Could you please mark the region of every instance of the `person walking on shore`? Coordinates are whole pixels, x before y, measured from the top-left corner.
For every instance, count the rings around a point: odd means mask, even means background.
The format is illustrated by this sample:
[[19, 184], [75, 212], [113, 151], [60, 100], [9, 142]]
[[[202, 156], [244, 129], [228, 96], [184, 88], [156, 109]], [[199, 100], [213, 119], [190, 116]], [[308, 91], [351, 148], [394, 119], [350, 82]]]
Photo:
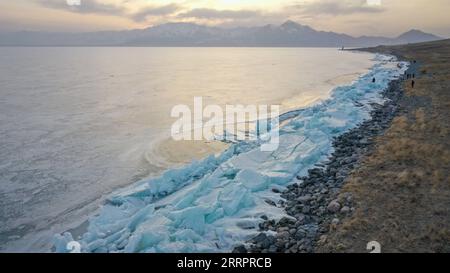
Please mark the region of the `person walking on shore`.
[[415, 85], [415, 81], [413, 79], [411, 85], [413, 89]]

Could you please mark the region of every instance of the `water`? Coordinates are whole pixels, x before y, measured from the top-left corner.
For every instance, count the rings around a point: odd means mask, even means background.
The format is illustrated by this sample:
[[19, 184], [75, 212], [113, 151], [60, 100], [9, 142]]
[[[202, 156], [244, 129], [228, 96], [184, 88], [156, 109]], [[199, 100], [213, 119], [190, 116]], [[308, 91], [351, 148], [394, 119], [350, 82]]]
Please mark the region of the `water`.
[[0, 240], [0, 251], [49, 251], [52, 235], [78, 226], [97, 210], [105, 196], [144, 177], [157, 175], [171, 167], [182, 165], [211, 153], [222, 151], [226, 147], [219, 143], [174, 143], [169, 140], [170, 126], [174, 121], [170, 116], [170, 109], [177, 104], [192, 105], [194, 96], [202, 96], [206, 103], [223, 104], [280, 104], [283, 112], [309, 105], [328, 96], [334, 86], [351, 82], [372, 67], [371, 54], [343, 52], [334, 49], [292, 48], [0, 48]]

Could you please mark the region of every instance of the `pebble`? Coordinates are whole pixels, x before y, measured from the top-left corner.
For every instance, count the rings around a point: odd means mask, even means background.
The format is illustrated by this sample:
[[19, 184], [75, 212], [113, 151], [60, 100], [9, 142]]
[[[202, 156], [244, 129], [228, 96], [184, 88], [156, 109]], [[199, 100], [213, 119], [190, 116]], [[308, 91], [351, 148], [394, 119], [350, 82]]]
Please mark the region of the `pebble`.
[[337, 218], [334, 218], [331, 223], [331, 224], [335, 226], [339, 224], [340, 222], [341, 221]]
[[241, 254], [246, 253], [247, 253], [247, 249], [246, 248], [244, 245], [240, 245], [240, 246], [234, 248], [233, 253]]
[[340, 212], [344, 214], [346, 214], [350, 212], [351, 211], [350, 207], [346, 206], [344, 206], [341, 210]]
[[341, 206], [337, 200], [333, 200], [332, 203], [331, 201], [327, 207], [328, 211], [332, 213], [334, 213], [338, 212], [341, 208]]

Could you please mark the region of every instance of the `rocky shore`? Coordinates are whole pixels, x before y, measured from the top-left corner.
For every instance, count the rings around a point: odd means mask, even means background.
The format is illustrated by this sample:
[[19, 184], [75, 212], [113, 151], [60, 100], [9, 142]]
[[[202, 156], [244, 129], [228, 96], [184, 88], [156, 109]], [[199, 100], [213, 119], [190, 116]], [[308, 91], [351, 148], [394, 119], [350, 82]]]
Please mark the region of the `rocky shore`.
[[286, 217], [277, 222], [263, 217], [265, 221], [260, 226], [261, 233], [245, 244], [234, 248], [234, 253], [310, 253], [315, 252], [315, 247], [321, 242], [326, 241], [328, 232], [336, 228], [343, 218], [350, 216], [355, 209], [352, 195], [348, 193], [341, 194], [340, 191], [346, 179], [351, 172], [360, 165], [362, 159], [372, 151], [375, 137], [383, 134], [399, 111], [398, 103], [404, 94], [402, 86], [403, 80], [399, 79], [391, 82], [389, 87], [383, 92], [383, 96], [387, 99], [384, 105], [374, 104], [371, 119], [361, 124], [356, 128], [334, 139], [333, 144], [335, 151], [327, 161], [308, 171], [308, 177], [297, 177], [298, 182], [289, 186], [287, 190], [280, 194], [285, 201], [271, 205], [283, 207], [290, 217]]
[[412, 64], [408, 73], [413, 74], [413, 78], [405, 79], [402, 86], [404, 91], [398, 104], [397, 114], [383, 134], [376, 138], [372, 151], [366, 155], [360, 165], [346, 179], [340, 194], [351, 194], [355, 209], [349, 217], [343, 218], [336, 228], [327, 233], [327, 239], [316, 246], [313, 252], [326, 253], [334, 252], [345, 253], [355, 253], [366, 252], [367, 242], [376, 241], [382, 253], [450, 253], [450, 84], [450, 39], [433, 42], [392, 46], [385, 46], [363, 49], [365, 51], [394, 55]]

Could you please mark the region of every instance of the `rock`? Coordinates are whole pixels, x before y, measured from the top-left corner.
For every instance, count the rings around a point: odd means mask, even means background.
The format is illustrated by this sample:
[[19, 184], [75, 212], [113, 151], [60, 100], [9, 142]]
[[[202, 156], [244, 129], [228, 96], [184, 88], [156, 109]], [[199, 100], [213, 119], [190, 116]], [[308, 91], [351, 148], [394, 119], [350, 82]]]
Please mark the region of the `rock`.
[[340, 212], [344, 214], [346, 214], [350, 212], [350, 208], [348, 206], [344, 206], [341, 210]]
[[296, 220], [291, 218], [285, 217], [283, 217], [279, 222], [278, 224], [281, 226], [288, 226], [292, 224], [295, 224]]
[[308, 203], [311, 199], [312, 198], [310, 194], [308, 194], [297, 198], [297, 201], [304, 204]]
[[339, 199], [343, 200], [346, 200], [350, 197], [352, 197], [352, 194], [348, 192], [343, 193], [341, 194], [341, 198]]
[[328, 236], [327, 235], [323, 235], [321, 236], [320, 237], [320, 238], [318, 242], [319, 244], [323, 244], [326, 243], [326, 242], [328, 238]]
[[277, 238], [284, 241], [286, 239], [288, 239], [290, 235], [288, 231], [284, 231], [282, 232], [281, 232], [277, 234]]
[[309, 214], [311, 210], [312, 209], [308, 206], [304, 206], [302, 210], [302, 213], [305, 214]]
[[270, 241], [268, 237], [267, 239], [262, 242], [261, 245], [262, 248], [265, 249], [269, 248], [271, 244], [271, 239]]
[[353, 196], [351, 194], [347, 197], [346, 201], [349, 203], [352, 203], [353, 201]]
[[333, 200], [332, 203], [331, 201], [327, 207], [328, 211], [333, 213], [337, 213], [340, 210], [341, 206], [337, 200]]
[[[298, 179], [296, 180], [303, 181], [307, 180], [307, 177], [301, 176], [297, 176], [296, 178]], [[301, 186], [300, 184], [299, 186]]]
[[292, 247], [290, 250], [291, 253], [296, 254], [298, 253], [298, 251], [297, 247]]
[[263, 241], [267, 240], [267, 235], [265, 233], [261, 233], [259, 234], [251, 240], [255, 243], [255, 244], [265, 242]]
[[281, 225], [279, 225], [277, 231], [280, 232], [288, 232], [289, 230], [289, 226], [285, 224]]
[[231, 253], [235, 253], [240, 254], [246, 253], [248, 252], [245, 246], [243, 245], [239, 245], [238, 247], [234, 248], [233, 252]]
[[277, 251], [277, 247], [275, 245], [271, 245], [268, 250], [269, 253], [276, 253]]
[[286, 242], [285, 240], [279, 239], [275, 242], [275, 246], [281, 249], [282, 248], [285, 246]]
[[298, 240], [300, 240], [306, 237], [306, 231], [305, 231], [301, 229], [300, 229], [296, 232], [295, 237], [295, 239]]
[[305, 215], [301, 213], [297, 214], [296, 213], [295, 217], [297, 220], [297, 224], [298, 222], [302, 223], [305, 219]]

